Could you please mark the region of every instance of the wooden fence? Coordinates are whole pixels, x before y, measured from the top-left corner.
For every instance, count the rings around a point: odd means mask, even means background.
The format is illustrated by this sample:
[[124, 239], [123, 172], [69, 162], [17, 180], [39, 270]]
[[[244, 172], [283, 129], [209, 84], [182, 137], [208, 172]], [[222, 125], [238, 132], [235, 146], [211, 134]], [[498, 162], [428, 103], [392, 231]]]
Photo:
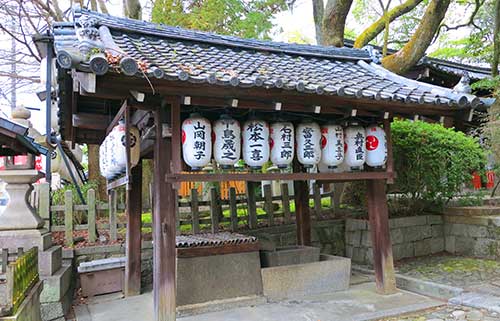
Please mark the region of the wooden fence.
[[38, 262], [38, 247], [34, 247], [25, 253], [21, 247], [15, 254], [16, 260], [9, 259], [14, 255], [6, 249], [2, 250], [1, 270], [6, 279], [5, 297], [3, 299], [0, 305], [0, 316], [14, 315], [26, 296], [34, 285], [39, 281]]
[[[238, 194], [235, 187], [229, 187], [227, 199], [221, 196], [216, 188], [210, 188], [208, 200], [202, 200], [198, 188], [192, 188], [189, 198], [180, 198], [177, 209], [177, 233], [191, 233], [210, 232], [215, 233], [221, 230], [237, 231], [244, 229], [254, 229], [258, 227], [292, 223], [295, 219], [294, 207], [294, 197], [288, 193], [288, 186], [285, 182], [281, 186], [281, 195], [273, 197], [270, 185], [263, 185], [263, 197], [257, 196], [255, 190], [259, 183], [249, 183], [244, 194]], [[48, 194], [43, 191], [44, 187], [39, 187], [36, 198], [39, 205], [39, 213], [47, 222], [49, 217], [60, 217], [59, 221], [64, 221], [64, 225], [53, 225], [49, 228], [53, 231], [65, 232], [65, 245], [72, 246], [75, 242], [73, 231], [88, 230], [88, 242], [93, 243], [97, 240], [97, 231], [106, 231], [111, 241], [118, 240], [118, 231], [126, 228], [126, 224], [119, 221], [118, 213], [123, 212], [125, 208], [124, 204], [118, 203], [116, 191], [110, 191], [108, 203], [96, 202], [96, 195], [94, 190], [90, 189], [87, 194], [87, 205], [74, 204], [72, 191], [65, 191], [64, 204], [47, 207], [48, 201]], [[333, 193], [321, 194], [319, 185], [314, 183], [310, 197], [312, 208], [312, 218], [319, 218], [326, 215], [332, 216], [334, 206], [324, 209], [322, 205], [322, 199], [327, 198], [326, 203], [333, 204]], [[87, 221], [87, 224], [76, 224], [75, 216]], [[142, 228], [152, 228], [151, 222], [143, 222]]]

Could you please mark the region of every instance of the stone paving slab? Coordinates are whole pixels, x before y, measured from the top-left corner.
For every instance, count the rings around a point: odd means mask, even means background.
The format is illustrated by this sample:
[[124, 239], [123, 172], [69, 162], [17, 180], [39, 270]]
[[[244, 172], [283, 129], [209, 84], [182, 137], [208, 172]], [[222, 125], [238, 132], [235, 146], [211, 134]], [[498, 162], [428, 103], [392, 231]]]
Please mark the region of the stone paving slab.
[[464, 293], [459, 296], [450, 299], [449, 302], [452, 304], [469, 306], [471, 307], [488, 310], [488, 311], [498, 313], [500, 316], [500, 297], [492, 295], [482, 293], [472, 292], [467, 292], [469, 293]]
[[[384, 317], [392, 316], [444, 305], [443, 302], [405, 291], [400, 291], [393, 295], [385, 296], [375, 293], [375, 284], [371, 282], [354, 285], [347, 291], [338, 292], [292, 300], [236, 308], [228, 310], [178, 317], [178, 321], [313, 321], [350, 321], [377, 320]], [[77, 315], [77, 321], [147, 321], [152, 320], [152, 297], [151, 292], [140, 296], [88, 305], [86, 309], [77, 309], [89, 311], [84, 315]]]
[[498, 321], [500, 317], [497, 313], [490, 313], [486, 311], [463, 306], [449, 305], [444, 307], [435, 308], [407, 315], [390, 318], [381, 319], [380, 321], [460, 321]]

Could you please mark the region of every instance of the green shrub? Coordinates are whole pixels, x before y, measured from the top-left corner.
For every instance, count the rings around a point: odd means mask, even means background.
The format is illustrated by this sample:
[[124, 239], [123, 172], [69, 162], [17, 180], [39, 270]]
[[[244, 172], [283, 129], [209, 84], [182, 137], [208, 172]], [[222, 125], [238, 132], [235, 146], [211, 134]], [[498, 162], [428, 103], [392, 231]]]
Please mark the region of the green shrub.
[[474, 138], [465, 135], [464, 133], [445, 128], [439, 124], [432, 124], [419, 121], [395, 120], [391, 126], [393, 138], [393, 152], [397, 176], [395, 188], [407, 198], [409, 206], [412, 211], [419, 211], [433, 207], [440, 207], [459, 192], [465, 183], [470, 182], [473, 171], [482, 171], [486, 161], [485, 152]]
[[[67, 184], [60, 188], [56, 190], [51, 193], [52, 199], [52, 205], [64, 205], [65, 192], [70, 189], [73, 193], [73, 204], [82, 204], [81, 200], [79, 196], [75, 184]], [[88, 181], [88, 182], [80, 186], [81, 191], [83, 195], [85, 202], [87, 202], [87, 193], [89, 189], [94, 189], [97, 195], [98, 183], [95, 181]]]

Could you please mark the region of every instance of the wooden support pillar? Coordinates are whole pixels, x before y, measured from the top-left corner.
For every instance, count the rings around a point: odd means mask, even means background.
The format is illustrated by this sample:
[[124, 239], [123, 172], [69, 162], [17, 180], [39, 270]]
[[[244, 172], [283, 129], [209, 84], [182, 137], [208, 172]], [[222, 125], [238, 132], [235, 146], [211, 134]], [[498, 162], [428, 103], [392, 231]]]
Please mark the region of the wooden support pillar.
[[176, 194], [172, 184], [166, 183], [165, 178], [170, 169], [172, 154], [172, 144], [170, 140], [163, 137], [163, 124], [167, 123], [168, 119], [164, 108], [154, 112], [156, 136], [154, 151], [154, 175], [155, 179], [154, 194], [154, 221], [153, 232], [154, 258], [153, 281], [154, 315], [154, 321], [174, 321], [176, 318], [176, 220], [175, 216], [176, 212]]
[[142, 204], [142, 165], [140, 161], [136, 166], [131, 169], [131, 189], [126, 190], [127, 227], [126, 244], [126, 256], [127, 260], [125, 270], [125, 295], [130, 296], [139, 295], [141, 288], [141, 226]]
[[311, 245], [311, 223], [309, 203], [309, 189], [307, 181], [294, 181], [295, 208], [296, 212], [297, 236], [297, 245]]
[[383, 294], [392, 294], [396, 292], [396, 282], [393, 261], [392, 246], [390, 236], [387, 201], [386, 194], [386, 184], [385, 180], [369, 180], [367, 183], [367, 195], [369, 219], [373, 249], [373, 254], [377, 292]]

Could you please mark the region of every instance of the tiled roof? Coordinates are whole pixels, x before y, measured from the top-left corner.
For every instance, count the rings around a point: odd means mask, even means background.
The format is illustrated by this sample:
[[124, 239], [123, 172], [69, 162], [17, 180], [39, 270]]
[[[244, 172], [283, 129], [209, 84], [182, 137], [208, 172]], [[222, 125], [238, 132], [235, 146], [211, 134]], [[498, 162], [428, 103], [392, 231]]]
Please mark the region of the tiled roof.
[[37, 143], [35, 141], [32, 137], [28, 136], [28, 128], [10, 120], [2, 117], [0, 117], [0, 127], [2, 130], [2, 134], [0, 134], [0, 141], [4, 143], [15, 140], [23, 147], [11, 150], [12, 146], [3, 146], [2, 149], [7, 155], [29, 153], [37, 155], [44, 154], [42, 155], [47, 155], [48, 150], [44, 147]]
[[[114, 17], [82, 9], [74, 12], [74, 23], [56, 23], [53, 28], [56, 53], [61, 57], [63, 52], [80, 50], [82, 59], [75, 68], [88, 71], [89, 46], [95, 51], [94, 47], [100, 47], [107, 51], [119, 52], [125, 57], [132, 58], [144, 66], [147, 75], [170, 80], [226, 86], [273, 88], [278, 88], [321, 95], [334, 95], [377, 100], [394, 100], [411, 104], [431, 104], [464, 107], [475, 107], [481, 104], [480, 100], [472, 95], [455, 92], [449, 89], [426, 84], [400, 77], [386, 70], [372, 61], [370, 54], [367, 50], [281, 43], [239, 38], [183, 29], [134, 20]], [[144, 77], [143, 72], [133, 72], [133, 76]], [[118, 71], [113, 67], [108, 72]]]

